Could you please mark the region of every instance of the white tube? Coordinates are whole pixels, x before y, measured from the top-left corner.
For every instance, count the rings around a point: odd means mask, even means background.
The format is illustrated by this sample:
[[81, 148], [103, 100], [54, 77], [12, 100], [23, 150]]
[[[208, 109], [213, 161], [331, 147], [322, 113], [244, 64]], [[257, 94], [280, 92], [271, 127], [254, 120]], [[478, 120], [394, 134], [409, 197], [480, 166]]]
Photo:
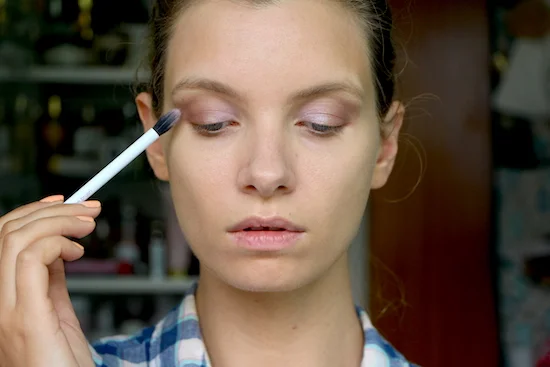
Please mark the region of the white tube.
[[159, 136], [154, 129], [151, 129], [145, 133], [97, 174], [75, 193], [71, 197], [65, 201], [65, 204], [69, 204], [80, 203], [85, 201], [106, 184], [110, 180], [135, 159], [139, 155], [144, 151], [154, 142], [159, 138]]

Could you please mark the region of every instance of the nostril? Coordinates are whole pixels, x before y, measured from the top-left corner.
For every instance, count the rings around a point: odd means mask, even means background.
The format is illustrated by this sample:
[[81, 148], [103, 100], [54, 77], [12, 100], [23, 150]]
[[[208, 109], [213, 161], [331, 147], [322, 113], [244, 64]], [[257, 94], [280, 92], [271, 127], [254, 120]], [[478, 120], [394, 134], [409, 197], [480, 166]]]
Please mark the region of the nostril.
[[245, 187], [245, 191], [256, 191], [256, 187], [253, 185], [249, 185]]
[[288, 187], [284, 185], [281, 185], [277, 187], [276, 191], [287, 191], [288, 189]]

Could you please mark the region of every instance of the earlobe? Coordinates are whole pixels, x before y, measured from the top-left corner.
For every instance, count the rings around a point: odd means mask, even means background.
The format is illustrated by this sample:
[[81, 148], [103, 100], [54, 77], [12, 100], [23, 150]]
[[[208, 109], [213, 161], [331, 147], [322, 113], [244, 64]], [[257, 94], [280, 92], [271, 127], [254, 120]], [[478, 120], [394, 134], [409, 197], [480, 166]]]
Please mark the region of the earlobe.
[[378, 155], [371, 182], [371, 189], [377, 189], [383, 187], [386, 183], [393, 169], [398, 150], [399, 135], [403, 122], [405, 112], [405, 108], [402, 103], [396, 101], [392, 103], [390, 108], [384, 119], [382, 129], [382, 137]]
[[[164, 181], [168, 181], [169, 177], [167, 165], [163, 148], [160, 139], [159, 139], [148, 147], [146, 152], [149, 163], [158, 179]], [[157, 121], [157, 117], [156, 117], [152, 107], [152, 99], [150, 94], [146, 93], [140, 93], [135, 100], [137, 107], [138, 113], [145, 132], [146, 131], [153, 127]]]

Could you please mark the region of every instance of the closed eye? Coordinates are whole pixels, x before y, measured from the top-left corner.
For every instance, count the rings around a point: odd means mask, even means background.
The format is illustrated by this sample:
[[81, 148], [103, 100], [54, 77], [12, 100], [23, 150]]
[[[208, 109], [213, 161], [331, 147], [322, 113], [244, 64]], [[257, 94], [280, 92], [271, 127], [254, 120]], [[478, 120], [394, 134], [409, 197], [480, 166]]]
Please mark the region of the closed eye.
[[304, 121], [303, 121], [298, 124], [307, 127], [310, 132], [316, 135], [324, 136], [328, 136], [336, 134], [342, 131], [342, 130], [344, 126], [343, 125], [337, 126], [327, 125], [310, 122]]
[[[316, 135], [323, 136], [328, 136], [333, 135], [339, 133], [343, 129], [343, 125], [339, 126], [335, 126], [315, 123], [311, 122], [303, 121], [298, 123], [298, 125], [306, 127], [311, 133]], [[224, 121], [215, 123], [205, 124], [196, 123], [192, 124], [193, 128], [198, 132], [204, 135], [216, 135], [223, 132], [227, 127], [237, 124], [236, 122], [232, 121]]]
[[215, 135], [221, 132], [227, 127], [231, 125], [236, 124], [236, 122], [232, 121], [225, 121], [221, 122], [207, 124], [203, 124], [197, 123], [192, 124], [193, 128], [200, 133], [207, 135]]

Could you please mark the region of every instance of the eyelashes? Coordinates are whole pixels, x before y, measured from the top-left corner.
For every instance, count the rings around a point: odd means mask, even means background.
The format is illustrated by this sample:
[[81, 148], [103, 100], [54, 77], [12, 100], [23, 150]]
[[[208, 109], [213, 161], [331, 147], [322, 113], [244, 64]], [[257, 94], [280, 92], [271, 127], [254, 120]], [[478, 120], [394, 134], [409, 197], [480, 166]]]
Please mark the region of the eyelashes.
[[206, 135], [217, 135], [229, 126], [237, 124], [235, 123], [237, 122], [229, 121], [223, 121], [225, 122], [207, 123], [209, 124], [201, 123], [192, 123], [193, 128], [198, 132], [203, 134]]
[[[238, 123], [234, 121], [224, 121], [222, 122], [210, 123], [206, 124], [202, 123], [191, 123], [194, 130], [201, 134], [208, 136], [212, 136], [219, 135], [227, 130], [229, 127], [238, 125]], [[329, 136], [335, 135], [341, 132], [345, 125], [334, 126], [305, 121], [300, 121], [295, 125], [305, 127], [311, 134], [324, 137]]]
[[208, 133], [215, 133], [219, 131], [223, 128], [226, 127], [224, 126], [230, 122], [218, 122], [220, 123], [200, 124], [193, 124], [194, 129], [200, 132], [200, 131]]
[[326, 136], [334, 135], [340, 132], [341, 132], [344, 127], [344, 125], [333, 126], [334, 125], [328, 125], [310, 122], [304, 122], [306, 121], [298, 123], [303, 125], [301, 126], [306, 126], [312, 133], [317, 135]]

